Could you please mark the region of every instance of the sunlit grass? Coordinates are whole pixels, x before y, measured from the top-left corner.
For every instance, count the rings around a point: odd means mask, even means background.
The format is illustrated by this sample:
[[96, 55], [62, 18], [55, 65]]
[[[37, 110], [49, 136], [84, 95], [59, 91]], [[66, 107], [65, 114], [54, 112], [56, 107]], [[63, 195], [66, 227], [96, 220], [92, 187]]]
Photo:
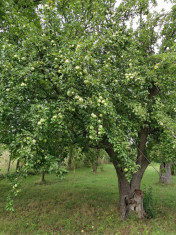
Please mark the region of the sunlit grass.
[[158, 175], [151, 166], [147, 169], [142, 182], [142, 187], [147, 187], [151, 186], [153, 189], [153, 197], [155, 210], [157, 210], [157, 218], [148, 220], [146, 219], [140, 221], [134, 217], [130, 218], [123, 222], [120, 219], [118, 208], [118, 194], [117, 179], [114, 168], [110, 163], [104, 166], [104, 171], [99, 170], [97, 174], [93, 174], [89, 168], [83, 168], [77, 169], [75, 173], [71, 172], [61, 181], [54, 175], [46, 175], [46, 184], [40, 184], [40, 175], [27, 177], [22, 185], [22, 191], [15, 200], [15, 213], [5, 212], [4, 208], [7, 192], [9, 188], [7, 180], [0, 181], [0, 234], [78, 234], [166, 234], [176, 234], [176, 177], [172, 177], [172, 184], [167, 186], [158, 185]]

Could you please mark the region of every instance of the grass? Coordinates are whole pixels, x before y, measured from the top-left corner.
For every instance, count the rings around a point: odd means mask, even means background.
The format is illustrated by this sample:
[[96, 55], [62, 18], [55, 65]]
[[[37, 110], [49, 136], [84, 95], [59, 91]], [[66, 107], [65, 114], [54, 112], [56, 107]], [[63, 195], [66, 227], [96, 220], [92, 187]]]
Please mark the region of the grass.
[[118, 208], [118, 196], [117, 179], [114, 168], [111, 164], [104, 165], [104, 171], [99, 171], [95, 176], [89, 168], [83, 168], [77, 169], [75, 175], [74, 172], [69, 172], [65, 179], [61, 181], [54, 175], [46, 175], [46, 183], [40, 184], [40, 175], [34, 176], [29, 176], [22, 184], [22, 191], [15, 200], [15, 212], [6, 212], [4, 206], [9, 185], [6, 179], [0, 181], [0, 234], [19, 234], [41, 234], [50, 235], [55, 234], [59, 235], [76, 234], [74, 235], [85, 234], [140, 234], [144, 235], [150, 234], [155, 235], [176, 234], [176, 177], [172, 177], [172, 184], [167, 186], [158, 184], [158, 176], [151, 166], [147, 169], [142, 182], [142, 185], [147, 187], [152, 186], [153, 190], [153, 198], [155, 205], [155, 210], [157, 210], [157, 215], [155, 219], [146, 219], [142, 220], [132, 217], [123, 222], [120, 219]]

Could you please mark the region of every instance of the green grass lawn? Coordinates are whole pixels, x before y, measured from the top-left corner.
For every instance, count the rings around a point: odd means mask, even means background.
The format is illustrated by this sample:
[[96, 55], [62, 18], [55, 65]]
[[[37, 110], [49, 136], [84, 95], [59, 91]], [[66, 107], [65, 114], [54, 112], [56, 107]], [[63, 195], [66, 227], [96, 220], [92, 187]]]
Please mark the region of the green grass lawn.
[[142, 182], [142, 187], [147, 186], [152, 186], [153, 190], [153, 194], [154, 206], [157, 212], [156, 219], [149, 219], [139, 220], [133, 216], [125, 221], [121, 222], [118, 207], [118, 194], [117, 179], [114, 168], [110, 163], [104, 166], [104, 171], [99, 171], [96, 175], [91, 172], [91, 169], [87, 168], [76, 169], [76, 172], [69, 172], [65, 179], [61, 181], [54, 175], [46, 175], [46, 184], [40, 184], [40, 175], [34, 176], [30, 176], [22, 183], [22, 191], [15, 200], [15, 212], [6, 212], [4, 208], [7, 192], [9, 188], [7, 180], [0, 180], [0, 234], [26, 234], [62, 234], [64, 235], [71, 234], [150, 234], [156, 235], [176, 234], [176, 176], [172, 178], [172, 184], [167, 186], [158, 185], [158, 175], [151, 166], [147, 169]]

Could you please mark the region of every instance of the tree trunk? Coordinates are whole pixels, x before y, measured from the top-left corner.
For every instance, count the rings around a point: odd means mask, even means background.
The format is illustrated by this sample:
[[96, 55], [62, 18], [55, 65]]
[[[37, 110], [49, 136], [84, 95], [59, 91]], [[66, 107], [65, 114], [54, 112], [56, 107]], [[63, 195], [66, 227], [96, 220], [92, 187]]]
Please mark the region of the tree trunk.
[[133, 177], [130, 183], [127, 180], [122, 170], [116, 166], [113, 167], [115, 167], [118, 178], [119, 196], [119, 207], [121, 215], [121, 219], [124, 220], [127, 216], [129, 213], [133, 212], [137, 214], [137, 215], [140, 219], [144, 218], [146, 214], [143, 207], [143, 193], [140, 189], [140, 186], [142, 178], [138, 176], [138, 180], [133, 181]]
[[132, 193], [129, 182], [127, 180], [120, 168], [119, 169], [117, 165], [114, 165], [118, 178], [119, 197], [119, 207], [121, 215], [121, 219], [124, 220], [128, 214], [129, 212], [129, 204], [128, 202], [132, 195]]
[[11, 156], [10, 154], [9, 158], [7, 170], [7, 175], [9, 173], [11, 164]]
[[[138, 216], [140, 218], [144, 218], [146, 213], [145, 212], [143, 208], [143, 194], [141, 190], [140, 191], [140, 186], [143, 175], [146, 169], [150, 162], [147, 157], [146, 154], [146, 149], [147, 139], [150, 133], [150, 123], [146, 121], [144, 126], [141, 126], [140, 130], [138, 134], [138, 145], [136, 145], [137, 150], [137, 154], [136, 163], [139, 167], [138, 171], [132, 175], [132, 177], [130, 183], [127, 180], [124, 173], [122, 168], [120, 168], [118, 160], [117, 153], [114, 152], [112, 144], [110, 144], [106, 139], [105, 142], [106, 146], [106, 150], [110, 157], [116, 170], [117, 176], [118, 176], [119, 196], [119, 205], [122, 219], [125, 219], [127, 215], [130, 211], [134, 211]], [[156, 94], [157, 96], [158, 90], [154, 83], [153, 85], [152, 83], [152, 87], [148, 89], [149, 93], [148, 98], [149, 100], [147, 110], [149, 115], [150, 114], [152, 113], [152, 106], [155, 102], [154, 96], [155, 98]]]
[[20, 164], [20, 160], [18, 158], [16, 166], [16, 172], [20, 171], [19, 170], [20, 165], [18, 164]]
[[133, 212], [137, 214], [140, 219], [144, 218], [146, 214], [144, 209], [143, 206], [143, 193], [140, 189], [141, 181], [144, 173], [146, 169], [149, 164], [149, 162], [145, 154], [147, 138], [148, 134], [148, 128], [142, 128], [139, 134], [139, 143], [137, 147], [138, 153], [136, 162], [139, 166], [139, 168], [137, 172], [133, 174], [130, 182], [127, 180], [122, 168], [119, 167], [117, 155], [114, 151], [112, 146], [110, 143], [109, 146], [106, 150], [110, 157], [112, 161], [116, 171], [118, 177], [119, 197], [119, 207], [121, 215], [121, 219], [124, 220], [130, 212]]
[[92, 165], [90, 162], [89, 157], [90, 156], [86, 155], [84, 161], [84, 166], [87, 167], [91, 167]]
[[45, 181], [45, 171], [42, 171], [41, 183], [44, 183]]
[[174, 162], [171, 167], [171, 175], [176, 175], [176, 166]]
[[98, 163], [99, 154], [99, 150], [97, 148], [96, 151], [96, 157], [93, 163], [93, 173], [97, 173]]
[[174, 162], [167, 163], [163, 162], [160, 166], [160, 175], [159, 182], [165, 184], [170, 184], [171, 180], [171, 167], [173, 163]]
[[71, 170], [72, 166], [73, 155], [73, 151], [72, 144], [70, 145], [69, 154], [68, 165], [68, 169]]
[[63, 161], [61, 160], [63, 159], [62, 152], [59, 156], [60, 162], [58, 162], [58, 171], [62, 165]]

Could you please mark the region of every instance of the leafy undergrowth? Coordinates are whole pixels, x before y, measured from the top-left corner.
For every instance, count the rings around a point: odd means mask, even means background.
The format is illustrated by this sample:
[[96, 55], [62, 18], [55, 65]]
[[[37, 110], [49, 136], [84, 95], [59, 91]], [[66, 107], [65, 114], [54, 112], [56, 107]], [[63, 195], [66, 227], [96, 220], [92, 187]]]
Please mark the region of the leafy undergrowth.
[[154, 234], [152, 235], [176, 234], [176, 177], [172, 177], [172, 185], [164, 186], [158, 184], [158, 176], [151, 166], [150, 166], [144, 176], [142, 184], [146, 187], [152, 187], [153, 200], [155, 208], [157, 212], [155, 219], [149, 219], [139, 220], [134, 217], [129, 218], [123, 222], [120, 219], [118, 208], [118, 199], [117, 178], [112, 165], [109, 164], [104, 166], [104, 172], [100, 171], [95, 175], [87, 168], [77, 169], [75, 173], [71, 171], [61, 182], [55, 175], [46, 175], [46, 183], [39, 185], [40, 176], [31, 176], [24, 180], [22, 187], [22, 191], [15, 200], [15, 212], [5, 212], [4, 205], [9, 187], [6, 180], [0, 181], [0, 234], [26, 234], [44, 234], [48, 235], [55, 234], [76, 234]]

